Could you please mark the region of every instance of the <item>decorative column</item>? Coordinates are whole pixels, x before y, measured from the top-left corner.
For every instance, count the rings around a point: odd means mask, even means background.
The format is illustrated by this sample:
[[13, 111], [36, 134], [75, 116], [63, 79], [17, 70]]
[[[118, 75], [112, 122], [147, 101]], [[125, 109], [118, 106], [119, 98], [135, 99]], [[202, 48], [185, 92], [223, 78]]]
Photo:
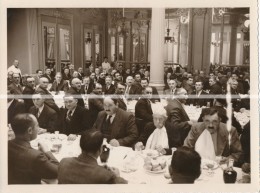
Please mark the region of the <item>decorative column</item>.
[[164, 85], [164, 45], [165, 25], [165, 9], [163, 8], [152, 8], [151, 32], [151, 47], [150, 78], [150, 84], [151, 86], [155, 86], [158, 90], [159, 93], [162, 93]]
[[237, 41], [237, 31], [238, 21], [239, 15], [231, 15], [230, 18], [231, 29], [230, 44], [230, 51], [229, 64], [232, 65], [236, 65], [236, 57]]

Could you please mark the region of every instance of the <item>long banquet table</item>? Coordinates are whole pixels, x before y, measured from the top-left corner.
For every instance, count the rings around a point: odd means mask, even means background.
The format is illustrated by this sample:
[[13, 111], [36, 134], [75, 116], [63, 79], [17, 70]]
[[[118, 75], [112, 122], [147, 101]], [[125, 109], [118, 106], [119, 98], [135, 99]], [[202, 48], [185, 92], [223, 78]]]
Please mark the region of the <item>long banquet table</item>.
[[[149, 173], [143, 168], [144, 162], [144, 158], [141, 152], [134, 151], [130, 148], [126, 147], [112, 147], [110, 153], [107, 165], [118, 168], [120, 171], [120, 176], [127, 180], [131, 184], [166, 184], [172, 182], [164, 177], [164, 173], [156, 174]], [[46, 133], [48, 134], [43, 134], [38, 136], [35, 140], [31, 142], [32, 147], [37, 148], [38, 140], [45, 141], [51, 148], [55, 141], [59, 140], [62, 145], [61, 150], [57, 153], [53, 153], [57, 160], [59, 161], [63, 158], [68, 157], [77, 157], [81, 152], [79, 144], [80, 136], [74, 141], [68, 141], [65, 135], [59, 134], [50, 134]], [[214, 174], [209, 176], [209, 170], [202, 169], [202, 173], [200, 177], [195, 182], [200, 184], [206, 183], [223, 184], [223, 171], [220, 166], [213, 170]], [[133, 164], [134, 161], [136, 171], [132, 172], [125, 172], [126, 167], [128, 167], [129, 163]], [[241, 168], [234, 168], [238, 174], [237, 179], [238, 181], [242, 179], [242, 173]], [[168, 165], [169, 164], [172, 156], [164, 156], [165, 159]], [[48, 183], [58, 183], [57, 179], [52, 180], [48, 180], [44, 182]], [[98, 163], [101, 164], [100, 160], [98, 158]], [[55, 136], [57, 139], [53, 140]]]

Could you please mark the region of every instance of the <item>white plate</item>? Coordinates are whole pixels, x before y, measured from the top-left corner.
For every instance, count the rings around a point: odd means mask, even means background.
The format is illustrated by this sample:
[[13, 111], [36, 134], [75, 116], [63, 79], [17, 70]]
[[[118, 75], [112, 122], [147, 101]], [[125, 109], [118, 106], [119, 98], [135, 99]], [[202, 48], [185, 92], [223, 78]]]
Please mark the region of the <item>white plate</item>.
[[151, 174], [156, 174], [154, 175], [159, 174], [165, 173], [167, 167], [164, 167], [164, 169], [157, 171], [153, 171], [145, 169], [145, 167], [142, 168], [144, 169], [146, 173]]
[[142, 150], [141, 153], [144, 157], [148, 157], [155, 158], [160, 156], [158, 151], [157, 150], [153, 150], [150, 149], [146, 150]]

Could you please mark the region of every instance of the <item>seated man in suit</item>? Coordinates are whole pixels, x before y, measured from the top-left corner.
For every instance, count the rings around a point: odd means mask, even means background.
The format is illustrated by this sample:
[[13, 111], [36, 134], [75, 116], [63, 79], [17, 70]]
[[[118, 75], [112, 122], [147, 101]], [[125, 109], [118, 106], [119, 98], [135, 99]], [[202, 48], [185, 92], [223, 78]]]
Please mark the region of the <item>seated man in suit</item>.
[[64, 97], [64, 101], [66, 109], [63, 110], [60, 114], [60, 125], [61, 133], [68, 135], [68, 140], [75, 140], [77, 136], [75, 135], [79, 135], [83, 132], [88, 129], [90, 129], [89, 118], [88, 110], [78, 105], [78, 100], [74, 95], [66, 94]]
[[34, 77], [35, 81], [35, 86], [38, 86], [39, 84], [39, 80], [42, 76], [43, 75], [43, 71], [41, 69], [37, 69], [36, 72], [36, 76]]
[[80, 145], [82, 152], [78, 157], [67, 158], [63, 158], [60, 163], [58, 173], [58, 180], [59, 184], [111, 184], [126, 183], [128, 182], [119, 176], [119, 170], [116, 168], [108, 167], [106, 168], [102, 166], [98, 165], [97, 160], [100, 155], [102, 151], [103, 136], [101, 132], [96, 130], [90, 130], [82, 133], [80, 140]]
[[34, 105], [29, 109], [29, 113], [33, 114], [36, 117], [39, 124], [39, 133], [37, 134], [43, 134], [41, 133], [50, 132], [52, 133], [57, 129], [58, 113], [48, 106], [44, 104], [45, 99], [40, 95], [42, 94], [34, 94], [32, 97], [32, 98]]
[[22, 96], [25, 96], [23, 100], [24, 100], [25, 108], [26, 108], [26, 112], [28, 112], [31, 106], [32, 107], [34, 105], [32, 99], [32, 95], [34, 94], [35, 90], [35, 81], [33, 77], [29, 76], [26, 79], [26, 84], [22, 94], [24, 95]]
[[105, 109], [103, 107], [102, 89], [102, 85], [98, 83], [96, 83], [95, 85], [94, 83], [94, 88], [92, 93], [90, 95], [88, 99], [89, 116], [90, 118], [89, 122], [91, 128], [92, 127], [96, 120], [99, 112]]
[[149, 81], [147, 78], [142, 78], [141, 81], [142, 91], [144, 95], [145, 93], [145, 88], [148, 87], [148, 86], [152, 88], [152, 92], [153, 98], [152, 96], [151, 101], [155, 102], [157, 102], [155, 101], [160, 102], [160, 98], [157, 90], [156, 87], [152, 86], [149, 86]]
[[81, 82], [82, 83], [80, 79], [76, 78], [73, 78], [71, 82], [71, 86], [67, 92], [66, 93], [66, 94], [75, 95], [75, 99], [76, 97], [78, 101], [78, 105], [84, 108], [85, 106], [84, 100], [83, 99], [81, 95], [81, 94], [85, 94], [80, 92], [82, 92], [81, 86]]
[[67, 92], [69, 88], [68, 82], [67, 81], [62, 79], [62, 75], [59, 71], [58, 73], [56, 73], [54, 82], [53, 82], [51, 87], [50, 90], [51, 91], [56, 91], [57, 95], [59, 91], [62, 91]]
[[151, 106], [152, 100], [151, 102], [152, 94], [152, 88], [148, 86], [145, 89], [145, 93], [144, 97], [138, 100], [135, 107], [135, 113], [136, 123], [139, 133], [143, 133], [142, 132], [146, 124], [150, 122], [153, 122], [153, 112]]
[[9, 86], [13, 81], [13, 76], [14, 72], [13, 71], [9, 71], [7, 75], [8, 75], [7, 80], [7, 86]]
[[89, 76], [87, 76], [83, 78], [83, 84], [81, 89], [83, 89], [82, 93], [89, 94], [93, 91], [94, 85], [94, 81], [91, 80]]
[[187, 102], [189, 103], [187, 104], [192, 104], [192, 105], [200, 107], [205, 106], [206, 106], [208, 101], [207, 96], [208, 94], [204, 91], [203, 90], [203, 81], [201, 79], [197, 79], [195, 82], [195, 91], [193, 91], [190, 95], [190, 97]]
[[172, 157], [171, 164], [169, 168], [169, 172], [171, 176], [172, 182], [174, 184], [193, 184], [196, 179], [200, 176], [201, 172], [201, 158], [199, 154], [195, 151], [194, 150], [187, 147], [180, 147], [175, 151]]
[[105, 84], [102, 89], [104, 94], [109, 95], [114, 94], [115, 92], [115, 87], [116, 86], [112, 85], [112, 77], [110, 76], [106, 76], [105, 80]]
[[8, 88], [13, 94], [18, 95], [22, 95], [23, 89], [21, 85], [20, 86], [21, 79], [19, 74], [18, 73], [14, 73], [13, 76], [13, 81], [8, 87]]
[[[224, 158], [219, 162], [226, 162], [230, 158], [234, 159], [234, 165], [239, 166], [241, 158], [242, 153], [242, 149], [236, 129], [233, 126], [229, 132], [227, 129], [227, 125], [221, 122], [221, 120], [217, 110], [213, 108], [208, 108], [204, 113], [203, 121], [192, 125], [192, 127], [187, 137], [184, 142], [184, 146], [186, 146], [190, 148], [194, 148], [200, 155], [202, 159], [206, 159], [215, 160], [217, 156], [221, 156]], [[229, 135], [231, 136], [231, 140], [229, 145]]]
[[97, 119], [93, 127], [101, 131], [110, 144], [110, 145], [115, 146], [126, 146], [130, 147], [135, 143], [138, 136], [138, 131], [135, 123], [135, 119], [133, 115], [130, 113], [118, 108], [118, 104], [117, 99], [109, 97], [104, 98], [104, 108], [105, 110], [100, 112], [98, 115]]
[[170, 98], [171, 96], [171, 98], [177, 94], [177, 89], [178, 91], [177, 84], [177, 79], [169, 79], [168, 82], [169, 89], [164, 90], [164, 94], [167, 95], [169, 95], [169, 96], [167, 96], [168, 99], [170, 95]]
[[40, 141], [38, 143], [39, 150], [33, 149], [30, 144], [30, 141], [36, 139], [38, 131], [38, 124], [37, 120], [33, 115], [29, 114], [18, 114], [13, 120], [11, 124], [13, 130], [15, 134], [15, 139], [8, 141], [8, 184], [41, 184], [41, 179], [53, 179], [57, 178], [58, 170], [58, 162], [52, 154], [48, 146]]
[[166, 128], [171, 128], [172, 136], [172, 140], [175, 147], [179, 147], [183, 145], [183, 143], [189, 132], [192, 124], [193, 124], [194, 120], [192, 122], [189, 118], [183, 106], [186, 102], [188, 96], [187, 95], [187, 91], [183, 88], [179, 88], [176, 94], [177, 94], [175, 99], [169, 99], [168, 101], [168, 105], [165, 107], [167, 112], [168, 117], [165, 124]]
[[52, 108], [54, 110], [58, 113], [59, 113], [59, 108], [56, 104], [51, 93], [47, 90], [49, 82], [47, 78], [45, 77], [41, 77], [40, 79], [40, 83], [38, 88], [35, 91], [36, 94], [41, 94], [45, 99], [45, 104]]
[[45, 74], [41, 77], [44, 77], [48, 79], [49, 83], [53, 83], [54, 79], [54, 76], [53, 78], [54, 75], [52, 77], [51, 72], [52, 74], [51, 68], [46, 68], [45, 70]]
[[[125, 96], [130, 99], [134, 99], [139, 98], [139, 95], [141, 95], [142, 91], [141, 87], [139, 87], [133, 84], [134, 82], [133, 78], [132, 76], [128, 76], [126, 79], [126, 85]], [[136, 96], [131, 96], [131, 95], [135, 95]]]
[[121, 82], [117, 82], [116, 87], [115, 93], [118, 97], [118, 107], [126, 111], [127, 109], [127, 105], [126, 107], [127, 101], [124, 95], [125, 91], [125, 84]]
[[194, 82], [193, 77], [188, 77], [186, 81], [183, 82], [185, 83], [182, 83], [184, 89], [187, 91], [188, 95], [190, 95], [193, 91], [194, 87], [193, 82], [193, 80]]

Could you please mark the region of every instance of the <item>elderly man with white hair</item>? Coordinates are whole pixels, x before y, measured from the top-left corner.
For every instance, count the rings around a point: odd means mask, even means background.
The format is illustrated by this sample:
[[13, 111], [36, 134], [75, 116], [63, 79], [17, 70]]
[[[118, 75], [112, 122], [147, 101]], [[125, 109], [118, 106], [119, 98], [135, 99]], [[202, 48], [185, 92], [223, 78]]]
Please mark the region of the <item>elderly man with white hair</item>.
[[173, 135], [171, 127], [165, 125], [167, 118], [167, 113], [165, 109], [160, 103], [156, 103], [151, 105], [153, 112], [153, 123], [148, 123], [145, 128], [143, 134], [142, 132], [140, 136], [137, 143], [135, 145], [135, 149], [139, 150], [142, 149], [151, 149], [156, 150], [161, 154], [166, 154], [168, 155], [172, 154], [172, 148], [176, 147], [175, 143], [174, 145]]
[[73, 78], [71, 82], [71, 86], [69, 90], [65, 93], [68, 94], [74, 95], [74, 96], [78, 101], [78, 105], [84, 108], [85, 106], [84, 100], [83, 99], [81, 95], [81, 94], [85, 94], [80, 92], [83, 90], [81, 89], [82, 85], [82, 83], [80, 79], [78, 78]]
[[59, 111], [59, 107], [56, 105], [52, 95], [47, 89], [48, 88], [49, 80], [45, 77], [41, 77], [39, 80], [39, 86], [35, 91], [36, 94], [41, 94], [45, 100], [45, 104], [52, 108], [54, 110], [58, 113]]

